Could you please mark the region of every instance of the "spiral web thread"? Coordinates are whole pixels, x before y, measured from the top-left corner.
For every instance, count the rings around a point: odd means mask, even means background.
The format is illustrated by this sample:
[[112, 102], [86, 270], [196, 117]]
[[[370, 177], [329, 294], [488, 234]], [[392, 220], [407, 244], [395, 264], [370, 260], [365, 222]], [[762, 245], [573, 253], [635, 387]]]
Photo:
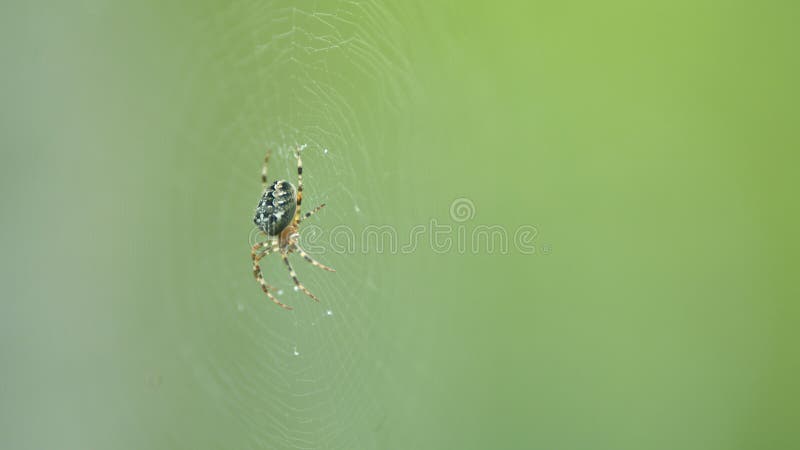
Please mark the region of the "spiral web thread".
[[199, 26], [218, 38], [224, 73], [219, 73], [223, 103], [235, 120], [221, 131], [216, 146], [223, 155], [218, 173], [222, 194], [211, 215], [215, 219], [213, 248], [224, 256], [204, 257], [202, 271], [215, 277], [199, 295], [212, 297], [207, 303], [192, 299], [191, 312], [200, 323], [216, 322], [226, 329], [226, 343], [210, 343], [226, 350], [206, 352], [209, 360], [198, 363], [196, 377], [209, 395], [218, 396], [226, 415], [234, 418], [239, 434], [235, 439], [219, 437], [227, 446], [240, 439], [242, 448], [376, 448], [372, 433], [384, 418], [370, 384], [374, 368], [368, 351], [376, 297], [380, 294], [381, 278], [374, 255], [313, 255], [322, 262], [336, 268], [336, 274], [321, 271], [292, 256], [300, 280], [322, 300], [318, 304], [295, 290], [279, 258], [266, 257], [262, 266], [267, 282], [279, 289], [278, 298], [296, 308], [288, 313], [272, 304], [260, 290], [250, 271], [248, 233], [252, 231], [252, 211], [260, 195], [260, 170], [265, 148], [272, 148], [268, 178], [296, 181], [295, 145], [304, 144], [304, 212], [323, 202], [329, 205], [306, 222], [322, 227], [345, 223], [356, 229], [381, 220], [380, 177], [367, 174], [379, 174], [380, 156], [363, 137], [374, 124], [366, 123], [363, 110], [370, 110], [362, 90], [383, 99], [381, 107], [392, 109], [400, 95], [406, 64], [399, 51], [386, 36], [403, 35], [392, 12], [375, 2], [342, 1], [302, 3], [245, 1], [212, 13]]

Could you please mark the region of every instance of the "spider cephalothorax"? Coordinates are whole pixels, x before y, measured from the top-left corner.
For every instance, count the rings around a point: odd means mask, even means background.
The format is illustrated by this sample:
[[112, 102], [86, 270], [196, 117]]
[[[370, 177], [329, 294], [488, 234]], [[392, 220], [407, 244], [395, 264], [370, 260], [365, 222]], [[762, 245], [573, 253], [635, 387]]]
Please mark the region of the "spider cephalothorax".
[[290, 182], [283, 180], [278, 180], [267, 186], [267, 170], [269, 158], [269, 152], [267, 153], [262, 170], [262, 182], [264, 189], [254, 215], [254, 223], [268, 239], [263, 242], [258, 242], [252, 247], [251, 252], [253, 263], [253, 272], [262, 289], [273, 302], [286, 309], [293, 309], [276, 299], [271, 292], [273, 288], [266, 283], [263, 277], [259, 262], [265, 255], [278, 251], [281, 256], [297, 289], [302, 291], [313, 299], [318, 301], [317, 297], [310, 292], [300, 283], [288, 259], [289, 254], [296, 251], [307, 261], [317, 267], [333, 272], [335, 270], [318, 262], [309, 256], [299, 245], [299, 226], [302, 221], [315, 213], [326, 205], [322, 204], [302, 216], [300, 213], [303, 195], [302, 170], [302, 162], [299, 154], [303, 147], [298, 147], [295, 152], [298, 164], [298, 184], [296, 189]]

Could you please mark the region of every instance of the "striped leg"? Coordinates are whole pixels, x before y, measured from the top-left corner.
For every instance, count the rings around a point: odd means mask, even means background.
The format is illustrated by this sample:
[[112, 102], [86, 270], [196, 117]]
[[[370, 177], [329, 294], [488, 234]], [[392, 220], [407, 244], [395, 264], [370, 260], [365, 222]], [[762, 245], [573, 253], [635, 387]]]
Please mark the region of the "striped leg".
[[[273, 296], [269, 289], [273, 289], [265, 282], [259, 263], [261, 258], [275, 250], [275, 246], [268, 247], [268, 242], [259, 242], [252, 247], [251, 254], [253, 262], [253, 272], [256, 279], [262, 289], [273, 302], [285, 309], [292, 310], [293, 308], [281, 302]], [[267, 247], [260, 255], [257, 254], [261, 247]]]
[[304, 220], [308, 218], [317, 212], [321, 209], [326, 205], [323, 203], [307, 213], [298, 219], [297, 224], [298, 225]]
[[335, 272], [335, 269], [318, 262], [311, 257], [300, 247], [295, 243], [292, 248], [298, 252], [303, 258], [314, 266], [330, 272]]
[[[274, 245], [270, 249], [269, 246], [270, 242], [258, 242], [252, 246], [251, 251], [251, 257], [254, 263], [258, 263], [260, 260], [262, 258], [273, 251]], [[263, 247], [263, 253], [261, 251]]]
[[282, 258], [288, 269], [291, 277], [296, 287], [302, 291], [314, 300], [319, 302], [319, 299], [304, 287], [299, 281], [294, 270], [293, 269], [288, 259], [287, 253], [281, 253]]
[[[263, 241], [265, 242], [258, 242], [252, 247], [251, 252], [251, 256], [254, 262], [258, 262], [265, 256], [279, 249], [277, 242]], [[263, 248], [263, 252], [261, 251]]]
[[256, 260], [258, 261], [267, 255], [274, 252], [278, 251], [279, 247], [277, 242], [272, 243], [271, 247], [267, 248], [268, 246], [268, 242], [264, 242], [263, 244], [262, 242], [262, 247], [264, 247], [264, 251], [260, 253], [256, 256]]
[[264, 163], [262, 167], [261, 177], [263, 188], [266, 189], [267, 185], [267, 175], [268, 163], [270, 156], [270, 150], [268, 149], [265, 156], [264, 161]]

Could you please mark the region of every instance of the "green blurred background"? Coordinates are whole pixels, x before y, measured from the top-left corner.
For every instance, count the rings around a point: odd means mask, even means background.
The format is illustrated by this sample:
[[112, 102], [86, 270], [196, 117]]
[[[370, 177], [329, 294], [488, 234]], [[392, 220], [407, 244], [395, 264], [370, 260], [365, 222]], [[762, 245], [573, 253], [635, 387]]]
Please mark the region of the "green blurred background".
[[[798, 324], [798, 53], [800, 8], [792, 2], [514, 2], [491, 6], [482, 2], [269, 1], [207, 2], [84, 2], [27, 2], [0, 6], [2, 174], [2, 313], [0, 317], [0, 447], [10, 449], [311, 449], [787, 449], [800, 447]], [[249, 255], [252, 212], [260, 193], [260, 162], [267, 147], [274, 149], [270, 177], [294, 179], [291, 146], [305, 143], [306, 207], [328, 203], [307, 228], [321, 235], [318, 259], [339, 269], [331, 275], [293, 258], [301, 280], [322, 299], [319, 305], [295, 292], [279, 260], [267, 259], [264, 271], [294, 312], [271, 305], [252, 278]], [[412, 252], [331, 251], [331, 229], [346, 226], [358, 233], [371, 225], [395, 227], [402, 245], [415, 225], [430, 227], [432, 220], [468, 231], [494, 224], [511, 234], [521, 226], [535, 226], [534, 252], [436, 251], [427, 234]], [[462, 223], [450, 216], [455, 199], [469, 199], [475, 216]]]

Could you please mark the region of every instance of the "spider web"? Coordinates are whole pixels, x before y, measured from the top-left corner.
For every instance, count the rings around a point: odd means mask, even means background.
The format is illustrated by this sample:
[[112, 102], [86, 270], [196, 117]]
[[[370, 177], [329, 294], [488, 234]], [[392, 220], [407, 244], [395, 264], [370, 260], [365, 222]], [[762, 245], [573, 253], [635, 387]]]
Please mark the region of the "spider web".
[[[222, 410], [209, 416], [215, 431], [197, 439], [212, 448], [377, 448], [373, 436], [385, 418], [375, 394], [376, 367], [372, 341], [376, 316], [380, 314], [380, 294], [390, 281], [379, 257], [375, 253], [338, 254], [328, 251], [311, 255], [338, 270], [334, 275], [314, 268], [295, 255], [290, 258], [301, 282], [322, 300], [318, 304], [294, 289], [286, 269], [276, 255], [267, 256], [261, 265], [267, 282], [278, 289], [276, 297], [296, 309], [284, 312], [264, 295], [253, 278], [249, 258], [253, 210], [261, 193], [260, 172], [265, 149], [272, 149], [268, 180], [285, 179], [297, 184], [293, 146], [304, 145], [304, 212], [323, 202], [328, 206], [301, 226], [301, 244], [304, 229], [328, 230], [337, 225], [347, 225], [357, 232], [370, 223], [385, 223], [384, 187], [391, 176], [391, 156], [380, 152], [380, 142], [389, 138], [384, 121], [400, 106], [407, 64], [401, 52], [388, 37], [402, 33], [392, 11], [372, 1], [303, 2], [238, 2], [221, 10], [197, 12], [196, 24], [209, 39], [193, 51], [211, 56], [205, 68], [211, 75], [196, 78], [186, 92], [213, 91], [218, 95], [215, 110], [196, 114], [194, 128], [218, 125], [216, 131], [200, 130], [187, 147], [210, 148], [209, 166], [198, 173], [182, 173], [180, 183], [188, 196], [206, 195], [202, 218], [211, 225], [189, 230], [182, 243], [197, 257], [194, 289], [175, 314], [196, 324], [213, 324], [214, 330], [198, 325], [191, 337], [182, 339], [181, 360], [193, 370], [193, 380]], [[330, 249], [330, 234], [323, 234], [316, 246]], [[178, 428], [172, 430], [174, 443], [186, 443]], [[203, 400], [185, 400], [183, 408], [202, 406]], [[190, 187], [199, 181], [207, 187]], [[229, 420], [223, 425], [219, 415]]]

